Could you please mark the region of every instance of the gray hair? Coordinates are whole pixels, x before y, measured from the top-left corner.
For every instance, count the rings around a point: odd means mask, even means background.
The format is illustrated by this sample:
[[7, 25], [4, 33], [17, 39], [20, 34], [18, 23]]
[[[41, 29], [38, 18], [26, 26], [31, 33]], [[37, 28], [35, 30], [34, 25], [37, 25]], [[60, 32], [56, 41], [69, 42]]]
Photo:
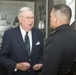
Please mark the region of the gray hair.
[[23, 15], [21, 14], [26, 11], [32, 11], [33, 13], [33, 10], [31, 8], [27, 7], [22, 7], [19, 11], [18, 17]]
[[66, 21], [70, 21], [72, 14], [71, 8], [68, 6], [64, 4], [57, 4], [59, 5], [55, 5], [53, 8], [55, 13], [61, 20]]

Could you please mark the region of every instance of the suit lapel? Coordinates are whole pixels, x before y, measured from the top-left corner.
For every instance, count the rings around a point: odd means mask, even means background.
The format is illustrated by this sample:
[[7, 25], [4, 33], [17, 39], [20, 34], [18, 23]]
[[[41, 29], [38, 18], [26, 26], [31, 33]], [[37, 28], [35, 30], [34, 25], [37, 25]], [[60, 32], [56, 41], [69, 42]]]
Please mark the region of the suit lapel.
[[37, 40], [35, 39], [37, 38], [36, 35], [37, 34], [36, 31], [35, 32], [33, 28], [32, 30], [32, 48], [31, 55], [33, 55], [36, 50], [35, 49], [36, 45], [35, 47], [36, 43]]
[[22, 50], [24, 50], [28, 56], [28, 51], [26, 49], [25, 44], [23, 40], [21, 32], [19, 27], [18, 25], [16, 32], [17, 39], [19, 43], [22, 48]]

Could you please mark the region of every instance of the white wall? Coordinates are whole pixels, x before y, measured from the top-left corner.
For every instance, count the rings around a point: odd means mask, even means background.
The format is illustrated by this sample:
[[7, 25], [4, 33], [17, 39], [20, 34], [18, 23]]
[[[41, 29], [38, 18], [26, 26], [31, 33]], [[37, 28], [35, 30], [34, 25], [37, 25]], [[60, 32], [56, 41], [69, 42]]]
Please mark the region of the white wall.
[[72, 11], [72, 15], [70, 25], [75, 21], [75, 0], [66, 0], [66, 4], [70, 7]]

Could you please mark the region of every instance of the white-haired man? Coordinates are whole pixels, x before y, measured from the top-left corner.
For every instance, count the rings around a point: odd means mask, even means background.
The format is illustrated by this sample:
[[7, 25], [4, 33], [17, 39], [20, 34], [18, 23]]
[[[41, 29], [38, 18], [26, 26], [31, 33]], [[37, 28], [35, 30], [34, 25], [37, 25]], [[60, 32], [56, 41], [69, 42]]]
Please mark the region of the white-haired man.
[[42, 65], [43, 49], [43, 36], [42, 32], [35, 28], [34, 27], [34, 15], [33, 11], [29, 8], [28, 7], [24, 7], [20, 9], [18, 16], [18, 18], [20, 25], [17, 27], [6, 31], [4, 35], [1, 49], [0, 54], [0, 62], [8, 71], [8, 75], [37, 75], [37, 71], [41, 69]]

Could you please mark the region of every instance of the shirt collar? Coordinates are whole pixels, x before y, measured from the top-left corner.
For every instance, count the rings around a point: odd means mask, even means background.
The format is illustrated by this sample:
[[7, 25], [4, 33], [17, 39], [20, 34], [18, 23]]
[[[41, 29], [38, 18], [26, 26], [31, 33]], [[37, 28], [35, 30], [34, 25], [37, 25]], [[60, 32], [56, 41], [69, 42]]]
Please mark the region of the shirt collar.
[[[20, 24], [20, 29], [23, 35], [25, 34], [26, 36], [26, 31], [24, 30], [23, 29]], [[31, 31], [29, 31], [28, 34], [29, 36], [31, 33]]]
[[26, 32], [26, 31], [22, 29], [22, 28], [20, 24], [20, 29], [22, 34], [25, 34]]

